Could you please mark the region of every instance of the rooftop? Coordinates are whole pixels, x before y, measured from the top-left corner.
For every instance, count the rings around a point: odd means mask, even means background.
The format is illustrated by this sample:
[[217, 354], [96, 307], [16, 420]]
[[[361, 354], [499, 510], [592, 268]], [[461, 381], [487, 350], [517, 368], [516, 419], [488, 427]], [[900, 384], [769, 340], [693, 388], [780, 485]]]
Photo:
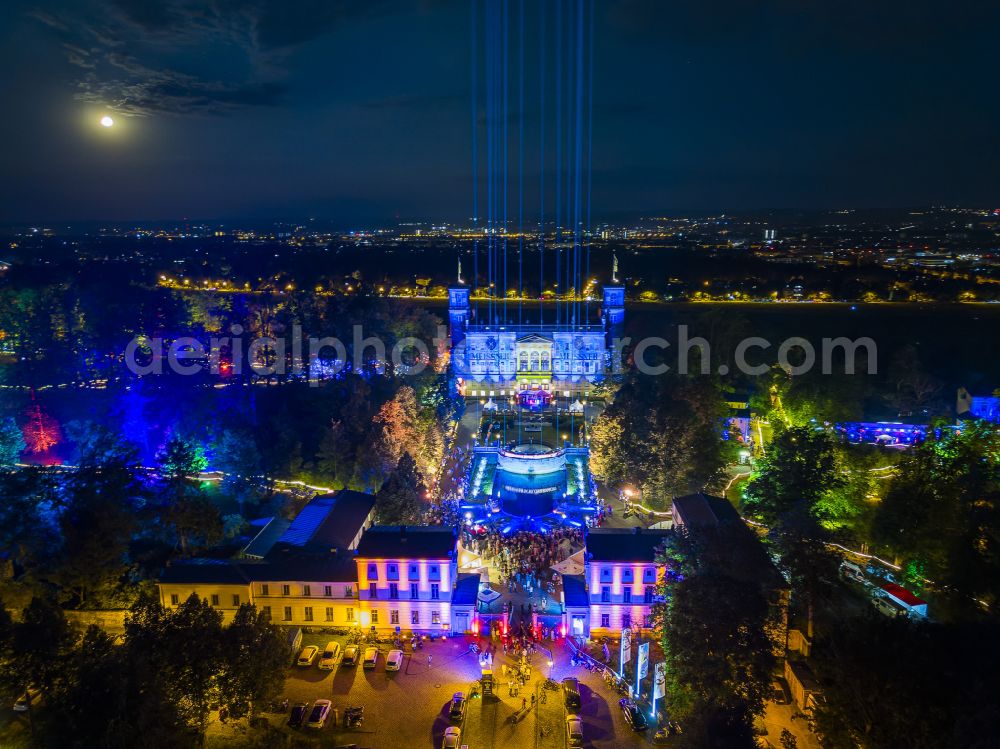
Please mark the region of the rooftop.
[[655, 562], [656, 551], [669, 531], [634, 528], [598, 528], [589, 531], [586, 538], [586, 547], [589, 558], [594, 561], [630, 562]]
[[365, 532], [357, 549], [357, 557], [377, 559], [451, 559], [454, 555], [457, 542], [457, 529], [452, 527], [430, 526], [373, 526]]
[[737, 511], [728, 500], [701, 492], [673, 498], [673, 510], [674, 522], [679, 525], [686, 525], [692, 528], [698, 528], [717, 527], [723, 523], [741, 520]]
[[481, 576], [478, 572], [474, 574], [463, 574], [458, 576], [452, 596], [452, 605], [469, 605], [473, 606], [477, 605]]
[[567, 607], [585, 608], [589, 606], [589, 600], [584, 577], [581, 575], [564, 575], [562, 579], [564, 600], [564, 605]]
[[247, 585], [253, 582], [272, 582], [291, 581], [314, 582], [353, 582], [357, 579], [353, 554], [328, 554], [318, 558], [293, 556], [286, 559], [269, 560], [265, 562], [238, 562], [227, 560], [193, 559], [169, 565], [158, 580], [163, 584], [189, 584], [212, 583], [223, 585]]
[[375, 504], [374, 495], [344, 489], [335, 495], [315, 496], [300, 512], [274, 544], [275, 549], [293, 547], [311, 551], [349, 550], [358, 534], [362, 529]]

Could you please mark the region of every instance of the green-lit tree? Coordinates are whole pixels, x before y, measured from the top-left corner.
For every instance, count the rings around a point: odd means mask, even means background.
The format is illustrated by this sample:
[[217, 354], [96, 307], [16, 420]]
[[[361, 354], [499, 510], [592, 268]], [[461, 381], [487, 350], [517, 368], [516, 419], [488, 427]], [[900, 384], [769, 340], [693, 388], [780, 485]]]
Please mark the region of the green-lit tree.
[[792, 580], [793, 596], [805, 608], [807, 633], [812, 636], [813, 620], [816, 604], [828, 597], [831, 586], [835, 583], [838, 560], [825, 544], [831, 528], [856, 511], [842, 496], [848, 484], [838, 463], [834, 442], [829, 436], [810, 427], [793, 427], [779, 433], [745, 491], [744, 510], [769, 528], [768, 537], [780, 556], [781, 564]]
[[683, 746], [753, 747], [753, 718], [763, 713], [774, 655], [769, 629], [774, 614], [769, 607], [767, 590], [757, 579], [741, 577], [746, 564], [739, 554], [760, 550], [735, 542], [734, 535], [746, 529], [725, 525], [719, 528], [694, 531], [679, 528], [667, 537], [660, 558], [667, 571], [657, 590], [663, 601], [654, 606], [654, 627], [665, 651], [667, 691], [665, 701], [668, 714], [684, 726]]
[[978, 608], [973, 599], [982, 599], [990, 606], [1000, 599], [1000, 472], [1000, 436], [993, 425], [985, 422], [969, 422], [959, 431], [945, 430], [909, 451], [902, 459], [876, 515], [873, 527], [875, 538], [909, 566], [926, 570], [926, 575], [940, 585], [939, 599], [965, 614], [975, 614]]

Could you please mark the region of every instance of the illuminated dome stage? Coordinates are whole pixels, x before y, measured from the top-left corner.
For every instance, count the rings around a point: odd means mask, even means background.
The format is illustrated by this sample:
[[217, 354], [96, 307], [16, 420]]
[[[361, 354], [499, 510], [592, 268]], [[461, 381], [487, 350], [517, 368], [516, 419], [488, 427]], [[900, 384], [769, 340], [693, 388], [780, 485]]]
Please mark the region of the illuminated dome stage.
[[555, 527], [584, 527], [589, 519], [597, 514], [596, 488], [587, 468], [589, 450], [585, 447], [569, 447], [558, 449], [535, 443], [508, 447], [476, 445], [465, 489], [465, 499], [461, 507], [467, 526], [495, 528], [506, 534], [524, 530], [544, 532]]

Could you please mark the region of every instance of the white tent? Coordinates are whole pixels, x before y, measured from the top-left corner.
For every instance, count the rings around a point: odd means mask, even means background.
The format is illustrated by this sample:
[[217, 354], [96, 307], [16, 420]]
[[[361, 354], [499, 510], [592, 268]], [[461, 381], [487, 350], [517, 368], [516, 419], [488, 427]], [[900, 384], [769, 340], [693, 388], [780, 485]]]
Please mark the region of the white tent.
[[580, 550], [562, 561], [552, 566], [552, 568], [561, 575], [581, 575], [585, 573], [584, 551]]

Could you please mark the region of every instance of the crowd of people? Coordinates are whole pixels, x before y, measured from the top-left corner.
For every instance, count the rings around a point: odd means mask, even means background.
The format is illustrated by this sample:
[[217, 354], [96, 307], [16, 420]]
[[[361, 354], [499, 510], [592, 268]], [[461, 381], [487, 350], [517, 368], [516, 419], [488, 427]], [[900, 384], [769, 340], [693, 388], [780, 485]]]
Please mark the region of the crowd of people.
[[500, 582], [509, 586], [516, 580], [522, 585], [530, 586], [540, 580], [551, 578], [551, 567], [581, 548], [583, 544], [583, 532], [578, 528], [558, 528], [546, 533], [519, 531], [510, 535], [504, 535], [500, 531], [491, 529], [477, 535], [470, 534], [465, 542], [466, 547], [491, 560], [500, 572]]

